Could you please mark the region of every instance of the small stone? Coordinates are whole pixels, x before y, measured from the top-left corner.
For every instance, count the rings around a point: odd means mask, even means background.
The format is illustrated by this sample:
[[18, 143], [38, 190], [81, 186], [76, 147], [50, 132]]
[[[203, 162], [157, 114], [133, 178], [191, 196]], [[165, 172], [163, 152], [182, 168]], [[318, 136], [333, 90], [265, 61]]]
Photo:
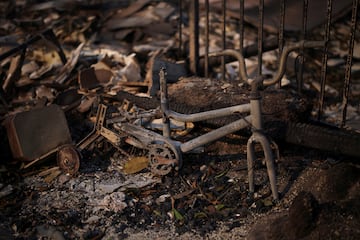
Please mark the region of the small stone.
[[115, 191], [117, 189], [123, 185], [123, 183], [115, 183], [113, 184], [97, 184], [95, 187], [96, 190], [101, 192], [105, 194], [111, 193]]
[[90, 224], [98, 222], [100, 219], [100, 217], [95, 215], [90, 217], [84, 222]]
[[61, 174], [58, 178], [58, 183], [61, 185], [65, 184], [67, 182], [71, 179], [71, 176], [68, 174]]
[[11, 185], [7, 185], [7, 186], [2, 189], [1, 188], [0, 195], [0, 199], [11, 194], [13, 191], [13, 187]]
[[165, 202], [167, 198], [171, 197], [171, 195], [169, 194], [164, 194], [160, 196], [156, 199], [155, 203], [156, 202], [159, 206], [160, 204], [161, 203]]

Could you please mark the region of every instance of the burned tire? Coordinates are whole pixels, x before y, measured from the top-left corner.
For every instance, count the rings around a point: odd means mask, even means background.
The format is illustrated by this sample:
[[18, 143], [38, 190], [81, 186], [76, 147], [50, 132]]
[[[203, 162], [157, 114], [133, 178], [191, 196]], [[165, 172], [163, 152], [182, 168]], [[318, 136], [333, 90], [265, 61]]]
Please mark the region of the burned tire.
[[323, 125], [316, 125], [304, 123], [288, 123], [285, 138], [286, 142], [330, 152], [357, 157], [360, 157], [360, 151], [357, 149], [360, 149], [360, 134], [356, 132]]

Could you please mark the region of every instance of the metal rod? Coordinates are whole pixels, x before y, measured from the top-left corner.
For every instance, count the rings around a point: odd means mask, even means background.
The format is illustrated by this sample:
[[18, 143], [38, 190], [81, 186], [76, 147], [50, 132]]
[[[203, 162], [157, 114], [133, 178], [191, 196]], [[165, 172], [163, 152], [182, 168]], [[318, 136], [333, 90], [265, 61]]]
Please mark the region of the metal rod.
[[310, 0], [304, 0], [303, 7], [303, 15], [302, 32], [302, 40], [305, 40], [307, 37], [307, 25], [308, 9], [308, 1]]
[[272, 194], [274, 200], [278, 200], [279, 198], [276, 182], [276, 175], [273, 156], [269, 141], [261, 132], [255, 131], [249, 139], [247, 145], [247, 159], [248, 169], [249, 187], [249, 191], [251, 194], [254, 193], [255, 188], [254, 187], [254, 162], [256, 158], [255, 151], [255, 144], [256, 142], [260, 143], [263, 149], [264, 153], [267, 170], [271, 188]]
[[190, 6], [189, 11], [190, 9], [189, 17], [189, 21], [190, 41], [189, 39], [190, 45], [190, 51], [189, 55], [190, 61], [190, 70], [193, 74], [197, 75], [198, 73], [199, 47], [199, 0], [194, 0], [189, 2]]
[[343, 96], [342, 108], [343, 106], [342, 113], [342, 118], [341, 127], [344, 127], [345, 123], [346, 123], [347, 107], [349, 99], [349, 95], [351, 80], [351, 70], [353, 57], [354, 47], [355, 38], [357, 21], [358, 6], [359, 0], [353, 0], [352, 14], [351, 23], [351, 29], [349, 46], [347, 60], [344, 83]]
[[209, 51], [209, 0], [205, 0], [205, 14], [206, 12], [205, 19], [206, 17], [205, 22], [205, 56], [204, 69], [205, 77], [208, 78], [209, 76], [209, 55], [208, 57]]
[[[226, 0], [222, 0], [222, 49], [225, 50], [226, 48]], [[221, 69], [222, 79], [224, 82], [225, 78], [225, 59], [223, 55], [221, 58]]]
[[277, 72], [273, 78], [268, 80], [269, 79], [264, 80], [263, 85], [268, 86], [276, 83], [281, 80], [281, 79], [285, 72], [286, 68], [286, 61], [287, 57], [290, 53], [292, 51], [303, 48], [321, 48], [325, 45], [324, 41], [301, 41], [297, 43], [292, 45], [293, 46], [284, 47], [282, 55], [280, 59], [279, 67]]
[[244, 0], [240, 0], [239, 23], [239, 49], [240, 53], [243, 53], [244, 37]]
[[285, 18], [285, 0], [281, 0], [280, 5], [280, 16], [279, 31], [279, 35], [278, 39], [279, 43], [279, 55], [280, 57], [284, 46], [284, 36]]
[[261, 102], [261, 98], [259, 93], [258, 96], [259, 97], [252, 99], [250, 96], [250, 100], [251, 116], [253, 117], [252, 120], [252, 125], [255, 130], [262, 130], [262, 125], [263, 127], [262, 120]]
[[182, 152], [187, 152], [192, 150], [203, 145], [219, 139], [220, 138], [237, 131], [246, 127], [250, 124], [251, 120], [251, 116], [248, 116], [243, 119], [240, 119], [224, 126], [211, 131], [205, 134], [195, 138], [191, 140], [180, 145], [180, 148]]
[[262, 63], [263, 45], [263, 32], [264, 14], [264, 0], [259, 0], [259, 13], [258, 32], [258, 76], [261, 76], [262, 74]]
[[237, 113], [249, 113], [250, 111], [250, 104], [241, 104], [243, 105], [238, 105], [225, 108], [224, 108], [202, 112], [191, 114], [183, 114], [175, 112], [170, 110], [165, 112], [168, 117], [179, 121], [186, 122], [196, 122], [219, 117], [224, 117]]
[[[280, 3], [280, 14], [279, 31], [278, 39], [279, 51], [279, 60], [283, 50], [284, 44], [284, 35], [285, 17], [285, 0], [281, 0]], [[277, 85], [279, 89], [281, 86], [281, 81], [279, 81]]]
[[[266, 79], [263, 81], [263, 85], [268, 86], [276, 83], [280, 81], [285, 72], [286, 68], [286, 60], [288, 56], [292, 51], [300, 49], [301, 47], [308, 48], [315, 48], [324, 47], [324, 41], [305, 41], [307, 42], [300, 41], [300, 42], [284, 47], [279, 63], [278, 70], [272, 79]], [[245, 82], [250, 85], [251, 83], [248, 76], [245, 64], [245, 60], [242, 54], [235, 50], [231, 49], [227, 49], [222, 51], [217, 52], [209, 53], [209, 57], [219, 56], [224, 55], [228, 55], [234, 57], [238, 60], [239, 66], [239, 79], [241, 79]]]
[[320, 120], [323, 109], [325, 91], [326, 79], [327, 71], [328, 51], [328, 46], [330, 34], [331, 17], [332, 13], [332, 0], [328, 0], [327, 3], [327, 20], [325, 30], [324, 42], [325, 40], [324, 52], [322, 60], [321, 79], [321, 86], [319, 100], [319, 106], [317, 118]]
[[[298, 92], [301, 92], [302, 90], [303, 81], [303, 77], [305, 58], [304, 51], [304, 47], [302, 47], [300, 53], [300, 62], [299, 69], [297, 77], [298, 81]], [[307, 24], [308, 6], [308, 0], [304, 0], [303, 3], [303, 18], [301, 36], [301, 41], [302, 39], [305, 43], [305, 39], [307, 38]]]
[[227, 49], [217, 52], [209, 53], [209, 57], [221, 56], [225, 56], [226, 55], [234, 57], [238, 60], [239, 66], [239, 79], [249, 84], [248, 79], [247, 71], [246, 69], [245, 62], [244, 58], [242, 54], [236, 50], [232, 49]]
[[179, 38], [178, 55], [179, 60], [182, 56], [182, 23], [183, 13], [182, 4], [182, 0], [179, 0], [178, 4], [179, 6], [179, 15], [178, 28]]
[[[268, 38], [264, 39], [263, 47], [263, 51], [269, 51], [274, 50], [278, 48], [278, 39], [277, 37], [269, 36]], [[258, 52], [257, 43], [258, 42], [253, 43], [253, 44], [243, 47], [242, 56], [245, 58], [256, 56]], [[209, 65], [217, 65], [217, 66], [221, 65], [221, 59], [219, 58], [210, 58], [209, 61]], [[225, 63], [236, 61], [236, 58], [235, 58], [231, 56], [225, 56]], [[204, 58], [205, 57], [201, 56], [199, 65], [203, 68], [204, 66]], [[240, 50], [238, 49], [233, 49], [240, 53], [241, 54]]]
[[164, 67], [163, 66], [160, 70], [159, 74], [160, 80], [160, 98], [161, 107], [160, 105], [162, 112], [163, 136], [169, 138], [170, 136], [170, 121], [169, 117], [165, 114], [168, 110], [169, 108], [168, 95], [166, 83], [166, 79], [165, 74], [166, 76], [166, 71]]

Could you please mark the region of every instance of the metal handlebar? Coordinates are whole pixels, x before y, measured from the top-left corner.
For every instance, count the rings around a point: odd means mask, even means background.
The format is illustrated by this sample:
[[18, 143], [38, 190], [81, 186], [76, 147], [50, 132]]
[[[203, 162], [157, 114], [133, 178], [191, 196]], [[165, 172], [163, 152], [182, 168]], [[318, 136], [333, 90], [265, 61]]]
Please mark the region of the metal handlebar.
[[[283, 51], [280, 57], [278, 71], [272, 79], [268, 79], [263, 81], [263, 86], [267, 86], [275, 84], [281, 80], [285, 72], [286, 68], [286, 61], [288, 56], [292, 51], [303, 48], [314, 48], [325, 47], [325, 41], [307, 41], [303, 40], [296, 43], [284, 47]], [[242, 80], [251, 86], [252, 81], [249, 79], [246, 68], [245, 60], [243, 56], [239, 51], [232, 49], [226, 49], [218, 52], [209, 53], [209, 57], [230, 55], [234, 57], [238, 60], [239, 64], [239, 79]]]

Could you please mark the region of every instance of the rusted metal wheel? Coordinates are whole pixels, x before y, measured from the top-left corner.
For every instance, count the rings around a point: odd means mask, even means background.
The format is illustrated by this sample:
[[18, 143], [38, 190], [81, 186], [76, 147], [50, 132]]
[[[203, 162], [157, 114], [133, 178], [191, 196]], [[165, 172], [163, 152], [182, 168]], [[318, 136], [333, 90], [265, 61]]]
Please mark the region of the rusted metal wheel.
[[59, 149], [59, 150], [57, 154], [57, 161], [58, 165], [63, 172], [73, 175], [74, 174], [78, 171], [80, 164], [80, 159], [79, 154], [75, 147], [71, 145], [66, 145]]
[[178, 163], [177, 154], [170, 148], [164, 144], [150, 144], [149, 147], [149, 163], [151, 172], [157, 175], [166, 175], [171, 172], [171, 171]]

